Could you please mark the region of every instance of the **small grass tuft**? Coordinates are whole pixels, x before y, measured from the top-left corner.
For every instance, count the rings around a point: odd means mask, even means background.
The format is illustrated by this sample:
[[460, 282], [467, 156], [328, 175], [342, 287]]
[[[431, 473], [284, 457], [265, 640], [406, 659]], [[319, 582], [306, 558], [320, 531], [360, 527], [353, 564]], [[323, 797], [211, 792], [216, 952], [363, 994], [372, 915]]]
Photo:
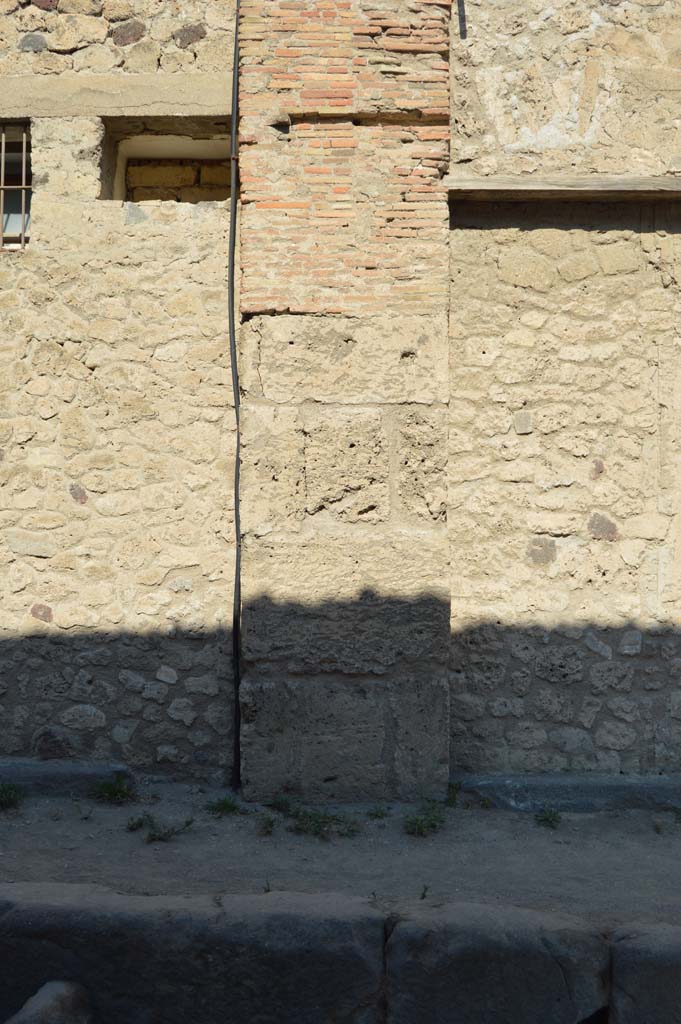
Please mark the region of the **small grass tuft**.
[[238, 803], [233, 797], [225, 796], [214, 801], [208, 802], [205, 806], [206, 810], [212, 815], [216, 817], [222, 817], [232, 815], [247, 815], [249, 811]]
[[545, 808], [536, 814], [535, 815], [535, 821], [538, 826], [554, 830], [558, 828], [562, 820], [560, 813], [551, 808]]
[[312, 836], [324, 840], [330, 840], [335, 822], [335, 816], [327, 812], [300, 808], [295, 812], [289, 830], [295, 834]]
[[426, 837], [439, 831], [445, 823], [445, 815], [441, 804], [429, 802], [421, 809], [420, 813], [407, 816], [404, 820], [404, 831], [409, 835], [417, 837]]
[[388, 817], [390, 813], [390, 809], [382, 806], [377, 806], [367, 810], [367, 817], [372, 820], [382, 820]]
[[180, 825], [163, 824], [158, 822], [151, 816], [147, 815], [147, 819], [148, 831], [145, 837], [145, 843], [149, 844], [156, 843], [167, 843], [177, 836], [191, 829], [193, 825], [193, 818], [188, 818]]
[[270, 802], [265, 805], [270, 809], [275, 811], [285, 816], [290, 816], [294, 810], [294, 804], [288, 797], [282, 794], [279, 794], [273, 798]]
[[113, 805], [122, 805], [129, 803], [136, 802], [137, 798], [137, 794], [133, 785], [126, 779], [124, 775], [116, 774], [112, 780], [99, 782], [94, 786], [92, 796], [96, 801]]
[[345, 816], [324, 811], [305, 808], [297, 808], [292, 812], [289, 830], [295, 834], [311, 836], [323, 840], [330, 840], [334, 834], [340, 837], [351, 837], [357, 835], [361, 829], [357, 822]]
[[[361, 825], [354, 819], [338, 814], [299, 806], [288, 797], [282, 794], [272, 799], [266, 806], [289, 820], [288, 830], [294, 834], [310, 836], [328, 841], [332, 836], [349, 837], [357, 835], [361, 830]], [[260, 835], [269, 835], [276, 824], [276, 819], [266, 815], [261, 821]], [[263, 831], [263, 822], [268, 822]]]
[[144, 813], [143, 815], [129, 818], [125, 829], [130, 832], [137, 832], [147, 828], [147, 833], [143, 840], [148, 844], [171, 841], [175, 837], [189, 830], [193, 824], [193, 819], [189, 818], [179, 825], [162, 824], [151, 813]]
[[273, 835], [275, 828], [277, 827], [278, 821], [273, 815], [265, 814], [259, 819], [257, 831], [259, 836], [266, 837]]
[[126, 827], [127, 831], [134, 832], [141, 830], [147, 824], [153, 823], [153, 819], [151, 815], [146, 814], [141, 816], [129, 818]]
[[0, 811], [4, 811], [16, 809], [20, 806], [24, 796], [23, 791], [16, 785], [3, 782], [0, 786]]
[[343, 838], [351, 838], [357, 835], [362, 831], [362, 827], [356, 820], [342, 816], [336, 816], [336, 822], [334, 828], [336, 835]]

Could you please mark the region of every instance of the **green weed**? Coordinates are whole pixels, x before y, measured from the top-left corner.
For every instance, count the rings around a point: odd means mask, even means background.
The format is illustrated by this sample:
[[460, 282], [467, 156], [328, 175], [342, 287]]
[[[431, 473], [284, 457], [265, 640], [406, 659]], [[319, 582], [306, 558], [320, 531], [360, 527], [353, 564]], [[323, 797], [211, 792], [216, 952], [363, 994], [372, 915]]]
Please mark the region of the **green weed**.
[[145, 837], [145, 843], [149, 844], [162, 842], [167, 843], [177, 836], [189, 830], [193, 825], [193, 818], [186, 819], [181, 825], [173, 825], [158, 823], [152, 816], [148, 815], [147, 818], [148, 831]]
[[272, 815], [266, 814], [261, 817], [258, 823], [258, 835], [265, 837], [272, 835], [278, 823], [277, 819]]
[[126, 779], [124, 775], [116, 774], [113, 780], [99, 782], [94, 786], [92, 795], [94, 799], [101, 803], [105, 803], [113, 805], [121, 805], [137, 801], [137, 794], [133, 785]]
[[206, 810], [212, 815], [216, 817], [222, 817], [230, 815], [246, 815], [250, 812], [234, 799], [234, 798], [226, 796], [206, 804]]
[[359, 824], [345, 816], [324, 811], [305, 808], [297, 808], [292, 811], [289, 830], [295, 834], [311, 836], [323, 840], [330, 840], [334, 834], [340, 837], [351, 837], [357, 835], [360, 830]]
[[545, 808], [536, 814], [535, 815], [535, 821], [538, 826], [547, 828], [555, 831], [561, 823], [562, 819], [560, 813], [553, 809], [549, 808]]
[[442, 828], [445, 822], [445, 815], [441, 804], [433, 802], [429, 802], [421, 809], [420, 813], [408, 816], [404, 820], [404, 830], [409, 835], [417, 837], [425, 837], [437, 832]]
[[153, 824], [153, 819], [151, 815], [146, 814], [141, 816], [129, 818], [126, 827], [127, 831], [134, 832], [141, 830], [146, 824]]
[[193, 824], [193, 818], [188, 818], [181, 825], [162, 824], [153, 815], [146, 813], [137, 817], [130, 817], [125, 828], [130, 832], [137, 832], [147, 828], [147, 833], [143, 840], [148, 844], [171, 841], [175, 837], [189, 830]]
[[270, 809], [275, 811], [285, 816], [291, 815], [294, 809], [294, 804], [289, 798], [282, 794], [281, 794], [274, 797], [270, 802], [265, 805]]

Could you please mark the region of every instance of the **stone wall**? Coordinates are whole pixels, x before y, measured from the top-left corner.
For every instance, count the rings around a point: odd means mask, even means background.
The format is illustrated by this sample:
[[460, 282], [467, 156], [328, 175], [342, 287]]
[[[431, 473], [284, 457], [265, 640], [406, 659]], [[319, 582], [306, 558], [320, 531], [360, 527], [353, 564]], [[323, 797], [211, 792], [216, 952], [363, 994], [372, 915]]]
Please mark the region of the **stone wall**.
[[0, 544], [3, 597], [0, 749], [3, 753], [62, 752], [118, 759], [145, 768], [168, 765], [190, 772], [219, 775], [231, 761], [233, 698], [226, 628], [231, 618], [234, 415], [231, 409], [226, 321], [227, 204], [129, 203], [99, 201], [103, 124], [95, 118], [33, 120], [32, 135], [35, 191], [31, 242], [25, 253], [3, 253], [1, 259], [3, 310], [0, 350], [0, 479], [3, 529]]
[[234, 3], [211, 0], [0, 0], [0, 75], [58, 75], [75, 72], [81, 75], [112, 73], [189, 73], [220, 71], [231, 58], [230, 47], [233, 39]]
[[[522, 4], [435, 0], [242, 0], [240, 87], [243, 620], [241, 767], [246, 795], [262, 798], [284, 788], [312, 799], [441, 795], [451, 769], [656, 771], [678, 767], [677, 531], [677, 224], [671, 206], [452, 205], [442, 180], [451, 161], [472, 176], [508, 173], [672, 173], [678, 168], [673, 139], [679, 19], [668, 2]], [[0, 256], [0, 484], [2, 495], [1, 753], [72, 753], [124, 759], [133, 766], [223, 778], [232, 757], [234, 701], [229, 657], [232, 589], [234, 431], [227, 332], [227, 164], [207, 166], [200, 157], [135, 158], [128, 169], [128, 203], [108, 200], [117, 140], [146, 133], [227, 138], [233, 4], [150, 0], [0, 0], [0, 117], [32, 118], [35, 193], [29, 248]]]
[[661, 771], [680, 768], [678, 670], [681, 642], [674, 629], [678, 599], [678, 354], [675, 341], [681, 306], [674, 270], [679, 261], [678, 212], [669, 206], [550, 204], [546, 207], [469, 204], [453, 211], [452, 292], [465, 297], [451, 323], [452, 383], [448, 519], [452, 565], [452, 763], [463, 770], [542, 770]]
[[[676, 459], [678, 424], [676, 329], [679, 315], [677, 213], [668, 205], [464, 204], [453, 202], [451, 247], [452, 291], [448, 526], [452, 564], [452, 767], [467, 771], [601, 770], [614, 773], [679, 769], [678, 498]], [[674, 134], [680, 30], [677, 5], [666, 2], [489, 4], [466, 0], [452, 26], [452, 165], [458, 175], [559, 174], [651, 175], [677, 173], [680, 165]]]

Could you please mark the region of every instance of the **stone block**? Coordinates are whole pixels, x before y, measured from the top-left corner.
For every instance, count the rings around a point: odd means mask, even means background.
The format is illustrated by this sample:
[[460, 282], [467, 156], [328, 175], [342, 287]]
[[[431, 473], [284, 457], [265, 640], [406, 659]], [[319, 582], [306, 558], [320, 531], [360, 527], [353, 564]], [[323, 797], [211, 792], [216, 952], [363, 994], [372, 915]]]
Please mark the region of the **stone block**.
[[242, 782], [247, 799], [263, 801], [283, 791], [311, 800], [332, 801], [444, 798], [449, 776], [449, 686], [444, 671], [421, 676], [406, 671], [372, 680], [328, 677], [285, 678], [280, 674], [268, 679], [255, 672], [245, 674], [240, 693], [242, 722]]
[[245, 534], [262, 535], [277, 527], [285, 526], [288, 531], [298, 529], [304, 514], [305, 497], [304, 436], [298, 408], [259, 405], [249, 403], [244, 405], [242, 413], [242, 459], [241, 482], [242, 521]]
[[447, 588], [445, 538], [406, 531], [372, 535], [337, 532], [298, 539], [285, 535], [257, 540], [247, 539], [243, 555], [244, 565], [243, 656], [250, 669], [256, 662], [275, 663], [289, 672], [333, 672], [380, 675], [399, 664], [440, 667], [446, 664], [449, 641], [449, 596]]
[[447, 461], [448, 427], [446, 409], [425, 409], [411, 406], [406, 411], [397, 413], [397, 431], [396, 442], [398, 465], [398, 492], [402, 511], [411, 517], [428, 522], [445, 522], [447, 510]]
[[241, 338], [243, 385], [248, 395], [261, 396], [278, 403], [313, 401], [353, 405], [359, 403], [406, 402], [430, 403], [448, 401], [448, 332], [446, 316], [401, 316], [379, 315], [368, 318], [331, 316], [322, 317], [281, 315], [274, 317], [253, 317], [242, 327]]
[[195, 168], [192, 164], [187, 165], [170, 162], [166, 163], [151, 161], [138, 164], [132, 164], [127, 167], [127, 186], [136, 187], [150, 186], [159, 188], [164, 187], [176, 187], [194, 185], [197, 173]]
[[324, 409], [305, 409], [301, 415], [304, 449], [305, 507], [308, 516], [337, 519], [351, 523], [384, 521], [390, 516], [389, 483], [390, 455], [388, 438], [381, 411]]
[[681, 929], [670, 924], [624, 926], [614, 932], [612, 946], [612, 996], [610, 1020], [615, 1024], [666, 1024], [678, 1019], [681, 1002]]
[[141, 910], [139, 898], [118, 897], [82, 889], [74, 897], [37, 894], [23, 902], [4, 896], [0, 924], [0, 954], [3, 964], [3, 984], [0, 993], [0, 1016], [3, 1020], [17, 1012], [27, 998], [50, 979], [62, 976], [87, 987], [92, 997], [94, 1018], [102, 1024], [163, 1020], [165, 1024], [182, 1024], [193, 1019], [206, 1024], [223, 1024], [226, 1012], [233, 1021], [277, 1020], [311, 1024], [341, 1019], [363, 1024], [378, 1024], [383, 956], [383, 916], [358, 899], [270, 893], [264, 896], [232, 896], [219, 911], [206, 899], [149, 899]]
[[89, 996], [82, 986], [64, 982], [51, 982], [43, 986], [38, 993], [31, 997], [20, 1011], [9, 1020], [6, 1024], [93, 1024]]
[[544, 1021], [554, 1024], [572, 1024], [586, 1020], [608, 1004], [609, 945], [602, 935], [579, 920], [511, 908], [478, 906], [462, 904], [411, 915], [397, 922], [387, 944], [387, 1000], [389, 1024], [431, 1024], [436, 1021], [464, 1024], [537, 1024]]
[[221, 186], [225, 188], [230, 188], [230, 166], [226, 163], [215, 164], [209, 163], [202, 165], [200, 173], [200, 184], [207, 186]]

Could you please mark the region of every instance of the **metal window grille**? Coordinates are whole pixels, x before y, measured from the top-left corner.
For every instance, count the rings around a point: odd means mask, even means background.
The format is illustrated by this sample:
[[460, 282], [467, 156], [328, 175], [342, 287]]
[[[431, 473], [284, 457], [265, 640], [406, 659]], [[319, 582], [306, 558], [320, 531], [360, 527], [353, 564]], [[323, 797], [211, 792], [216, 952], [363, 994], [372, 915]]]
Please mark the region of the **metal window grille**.
[[0, 122], [0, 249], [24, 249], [30, 236], [30, 216], [32, 189], [30, 127], [28, 122]]

